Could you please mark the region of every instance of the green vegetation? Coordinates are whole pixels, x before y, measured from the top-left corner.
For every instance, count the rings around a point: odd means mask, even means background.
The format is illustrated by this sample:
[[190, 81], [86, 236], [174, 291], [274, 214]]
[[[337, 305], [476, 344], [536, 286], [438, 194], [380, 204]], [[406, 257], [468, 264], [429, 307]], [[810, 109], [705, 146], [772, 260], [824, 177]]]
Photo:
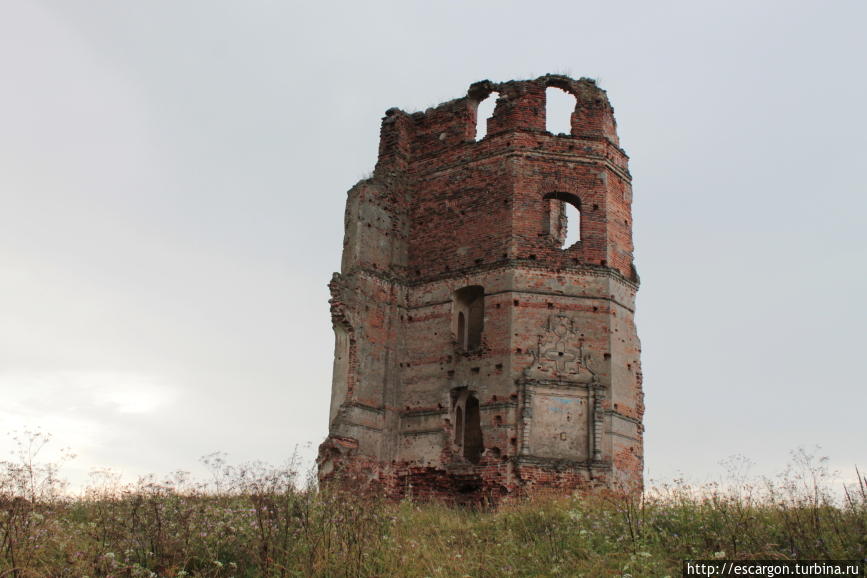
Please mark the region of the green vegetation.
[[752, 485], [739, 478], [726, 486], [674, 484], [636, 495], [602, 492], [582, 497], [513, 501], [492, 512], [413, 502], [390, 503], [369, 496], [325, 490], [299, 489], [295, 467], [274, 468], [260, 464], [228, 466], [218, 454], [203, 459], [215, 476], [211, 482], [193, 482], [180, 473], [167, 480], [143, 479], [125, 486], [109, 475], [97, 476], [92, 486], [79, 497], [68, 497], [54, 465], [40, 465], [33, 459], [48, 437], [33, 433], [22, 442], [18, 460], [0, 463], [0, 577], [65, 576], [198, 576], [219, 577], [328, 576], [614, 576], [680, 577], [681, 560], [688, 558], [748, 558], [863, 559], [867, 553], [867, 480], [859, 473], [859, 484], [832, 498], [823, 464], [804, 452], [796, 453], [794, 466], [778, 478]]

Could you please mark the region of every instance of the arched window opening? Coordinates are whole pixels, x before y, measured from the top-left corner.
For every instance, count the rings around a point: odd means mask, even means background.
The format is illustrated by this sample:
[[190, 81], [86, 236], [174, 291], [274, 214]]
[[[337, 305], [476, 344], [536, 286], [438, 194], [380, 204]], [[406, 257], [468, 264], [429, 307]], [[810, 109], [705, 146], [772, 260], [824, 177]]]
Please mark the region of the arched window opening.
[[475, 140], [480, 141], [487, 135], [488, 127], [488, 120], [493, 117], [494, 110], [500, 93], [493, 92], [477, 104], [476, 115], [476, 133]]
[[546, 220], [543, 233], [552, 239], [559, 248], [566, 249], [581, 241], [581, 205], [580, 200], [577, 196], [566, 193], [550, 193], [544, 196], [546, 204]]
[[483, 328], [484, 324], [484, 295], [482, 291], [470, 304], [468, 317], [469, 321], [467, 335], [466, 348], [469, 352], [478, 349], [481, 345]]
[[473, 463], [478, 463], [484, 450], [483, 436], [481, 427], [480, 406], [478, 399], [474, 394], [469, 392], [465, 386], [453, 390], [455, 427], [454, 432], [454, 443], [458, 454]]
[[484, 288], [480, 286], [469, 286], [456, 291], [454, 297], [455, 333], [459, 347], [468, 353], [479, 349], [482, 343], [482, 337], [484, 326]]
[[581, 214], [578, 208], [568, 203], [563, 202], [562, 204], [565, 211], [566, 218], [565, 221], [566, 233], [563, 247], [567, 248], [570, 247], [581, 240], [580, 231], [580, 222]]
[[477, 463], [481, 456], [483, 450], [482, 433], [480, 423], [479, 401], [474, 395], [470, 394], [466, 398], [465, 426], [463, 446], [463, 454], [466, 459], [473, 463]]
[[546, 89], [546, 130], [555, 135], [561, 134], [572, 135], [572, 130], [571, 119], [577, 105], [577, 101], [574, 95], [560, 88], [551, 86]]

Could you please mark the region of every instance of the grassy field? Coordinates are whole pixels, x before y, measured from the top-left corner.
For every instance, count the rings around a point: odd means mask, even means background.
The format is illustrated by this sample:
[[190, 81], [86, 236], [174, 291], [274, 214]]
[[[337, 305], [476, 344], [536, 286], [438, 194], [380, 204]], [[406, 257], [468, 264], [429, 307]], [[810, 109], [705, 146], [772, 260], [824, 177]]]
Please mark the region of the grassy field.
[[369, 496], [299, 487], [294, 467], [276, 468], [260, 464], [229, 466], [217, 454], [204, 459], [215, 476], [207, 482], [196, 482], [181, 473], [163, 481], [149, 478], [124, 486], [110, 476], [98, 476], [83, 494], [69, 497], [55, 465], [35, 463], [33, 450], [46, 441], [38, 435], [26, 441], [18, 460], [0, 463], [0, 577], [67, 576], [197, 576], [220, 577], [323, 576], [616, 576], [679, 577], [683, 558], [864, 559], [867, 554], [867, 479], [859, 473], [859, 484], [840, 493], [829, 487], [822, 463], [803, 452], [796, 453], [793, 467], [773, 480], [732, 479], [730, 484], [693, 487], [681, 482], [636, 494], [601, 492], [579, 497], [512, 501], [491, 512], [414, 502], [388, 503]]

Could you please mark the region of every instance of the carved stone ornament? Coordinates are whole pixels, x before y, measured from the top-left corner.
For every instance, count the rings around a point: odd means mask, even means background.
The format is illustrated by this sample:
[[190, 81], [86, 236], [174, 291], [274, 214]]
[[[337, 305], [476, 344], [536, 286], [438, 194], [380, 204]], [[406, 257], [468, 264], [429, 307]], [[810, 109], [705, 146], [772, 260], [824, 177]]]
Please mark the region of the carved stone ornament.
[[538, 336], [536, 348], [528, 351], [533, 357], [533, 361], [525, 373], [526, 378], [547, 379], [585, 383], [596, 382], [595, 372], [589, 366], [590, 355], [584, 351], [583, 339], [575, 328], [572, 318], [559, 312], [550, 316], [544, 328], [544, 333]]

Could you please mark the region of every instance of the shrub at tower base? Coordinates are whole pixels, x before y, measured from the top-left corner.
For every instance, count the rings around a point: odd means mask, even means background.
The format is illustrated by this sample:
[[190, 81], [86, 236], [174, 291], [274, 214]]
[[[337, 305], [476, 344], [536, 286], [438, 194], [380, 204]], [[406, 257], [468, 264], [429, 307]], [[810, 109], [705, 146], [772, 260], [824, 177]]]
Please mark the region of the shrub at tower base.
[[65, 495], [56, 469], [32, 463], [0, 463], [0, 576], [141, 576], [152, 577], [419, 576], [623, 576], [646, 577], [679, 576], [683, 559], [864, 559], [867, 554], [867, 478], [841, 494], [833, 493], [821, 464], [802, 454], [795, 468], [779, 478], [751, 484], [741, 479], [728, 486], [692, 487], [682, 483], [628, 495], [602, 487], [579, 497], [515, 499], [492, 510], [450, 506], [437, 501], [392, 500], [356, 492], [300, 488], [294, 467], [273, 468], [259, 464], [233, 466], [211, 459], [215, 475], [210, 483], [194, 482], [186, 474], [123, 485], [108, 475], [96, 478], [92, 486], [76, 498]]

